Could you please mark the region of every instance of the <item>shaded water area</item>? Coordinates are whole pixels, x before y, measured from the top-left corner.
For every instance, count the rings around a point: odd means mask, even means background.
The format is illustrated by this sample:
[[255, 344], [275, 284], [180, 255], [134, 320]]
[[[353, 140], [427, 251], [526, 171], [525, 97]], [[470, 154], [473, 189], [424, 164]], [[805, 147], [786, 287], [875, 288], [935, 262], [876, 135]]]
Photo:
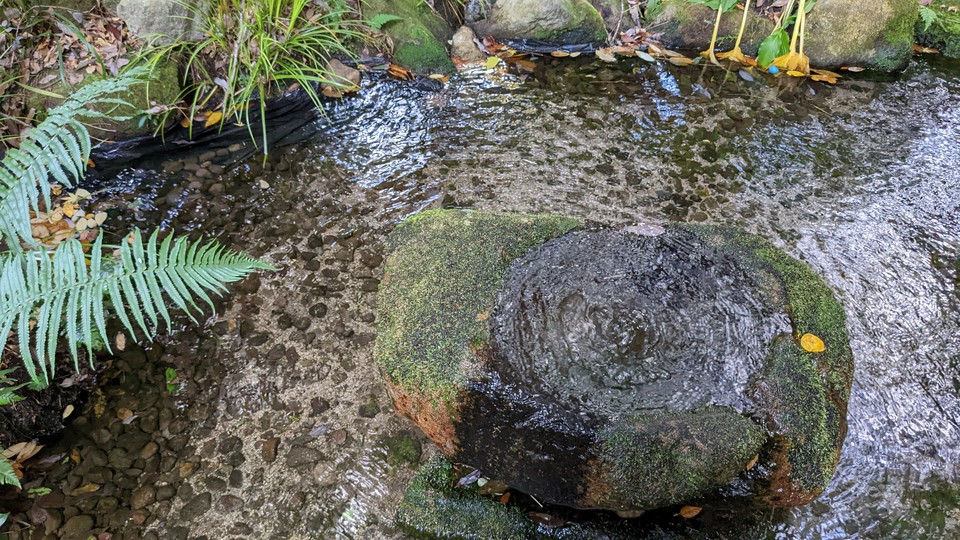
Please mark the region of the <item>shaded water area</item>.
[[[107, 384], [69, 429], [61, 448], [80, 448], [81, 466], [54, 468], [49, 477], [60, 519], [90, 514], [94, 525], [128, 537], [402, 538], [393, 521], [394, 509], [416, 467], [433, 449], [406, 420], [396, 417], [370, 358], [375, 332], [375, 294], [382, 271], [385, 235], [403, 218], [425, 208], [452, 207], [565, 214], [613, 225], [695, 222], [741, 226], [810, 264], [836, 291], [845, 306], [857, 371], [849, 408], [849, 431], [837, 474], [824, 496], [805, 508], [769, 510], [759, 526], [734, 536], [768, 538], [952, 538], [960, 533], [960, 356], [960, 65], [935, 58], [917, 60], [903, 75], [882, 80], [845, 80], [836, 88], [787, 78], [753, 83], [719, 70], [642, 64], [613, 66], [567, 61], [524, 80], [477, 71], [456, 77], [440, 92], [375, 77], [358, 96], [331, 105], [326, 116], [295, 131], [292, 145], [273, 153], [265, 167], [257, 158], [230, 165], [228, 155], [169, 155], [101, 182], [101, 205], [112, 208], [111, 225], [166, 226], [216, 236], [283, 269], [243, 283], [221, 312], [201, 329], [188, 328], [142, 354], [128, 353], [103, 376]], [[667, 511], [644, 517], [681, 536], [709, 535], [717, 516], [707, 504], [703, 515], [687, 522]], [[97, 473], [112, 495], [73, 492]], [[174, 393], [165, 389], [167, 366], [178, 373]], [[116, 420], [120, 408], [139, 416], [128, 424]]]

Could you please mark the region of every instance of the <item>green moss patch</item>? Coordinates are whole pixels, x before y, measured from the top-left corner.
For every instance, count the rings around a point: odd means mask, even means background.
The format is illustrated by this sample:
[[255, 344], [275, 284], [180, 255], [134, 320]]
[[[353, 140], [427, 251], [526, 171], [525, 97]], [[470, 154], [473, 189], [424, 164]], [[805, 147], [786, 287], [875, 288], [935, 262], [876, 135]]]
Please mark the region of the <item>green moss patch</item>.
[[641, 417], [612, 429], [601, 435], [602, 443], [600, 468], [618, 473], [606, 472], [602, 474], [620, 483], [609, 486], [620, 498], [627, 497], [634, 508], [652, 508], [684, 502], [719, 486], [727, 484], [745, 469], [746, 464], [758, 453], [766, 438], [761, 428], [748, 418], [730, 409], [722, 408], [712, 408], [692, 412], [659, 414]]
[[504, 540], [532, 538], [536, 532], [535, 528], [518, 509], [506, 506], [488, 498], [479, 495], [474, 490], [454, 487], [457, 481], [454, 477], [452, 464], [437, 456], [424, 465], [407, 490], [397, 510], [397, 522], [403, 530], [414, 537], [454, 539], [485, 538]]
[[489, 332], [486, 320], [494, 306], [503, 275], [511, 262], [526, 253], [529, 249], [579, 226], [578, 220], [563, 217], [497, 214], [453, 210], [426, 211], [407, 220], [397, 227], [388, 240], [388, 258], [383, 282], [378, 296], [378, 334], [374, 349], [375, 359], [390, 381], [413, 392], [446, 400], [452, 399], [472, 368], [474, 352], [488, 343]]
[[368, 20], [380, 15], [391, 15], [400, 18], [386, 24], [383, 29], [394, 43], [394, 62], [417, 72], [426, 74], [435, 73], [451, 74], [456, 70], [449, 57], [445, 44], [452, 36], [452, 30], [444, 20], [423, 0], [362, 0], [362, 15]]

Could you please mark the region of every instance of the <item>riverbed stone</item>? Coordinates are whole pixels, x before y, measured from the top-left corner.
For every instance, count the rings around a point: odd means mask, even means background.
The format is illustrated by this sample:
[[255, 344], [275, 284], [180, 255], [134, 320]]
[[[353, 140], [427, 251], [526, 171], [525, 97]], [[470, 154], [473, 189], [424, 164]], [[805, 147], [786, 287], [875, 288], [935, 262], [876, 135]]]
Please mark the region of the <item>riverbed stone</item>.
[[94, 527], [94, 518], [90, 516], [81, 514], [68, 518], [61, 531], [61, 537], [65, 540], [85, 540], [91, 534]]
[[382, 29], [390, 38], [394, 45], [393, 61], [402, 66], [420, 73], [427, 74], [436, 73], [451, 74], [456, 70], [446, 50], [446, 43], [452, 36], [452, 28], [427, 3], [420, 0], [362, 0], [362, 12], [368, 20], [379, 15], [391, 15], [400, 18], [389, 23]]
[[192, 520], [204, 514], [211, 508], [212, 502], [212, 497], [210, 493], [202, 493], [194, 497], [183, 506], [180, 512], [180, 519], [185, 522]]
[[474, 62], [484, 60], [486, 56], [478, 47], [475, 42], [476, 36], [473, 30], [468, 26], [463, 25], [454, 34], [452, 39], [451, 56], [467, 62]]
[[603, 18], [594, 6], [588, 0], [498, 0], [493, 6], [487, 18], [473, 23], [473, 28], [479, 37], [491, 36], [499, 40], [519, 40], [526, 39], [542, 41], [557, 44], [578, 44], [604, 42], [607, 38], [607, 33]]
[[[689, 226], [580, 231], [577, 220], [553, 216], [521, 216], [453, 210], [425, 212], [401, 224], [390, 237], [374, 352], [397, 410], [415, 421], [449, 459], [472, 465], [543, 501], [568, 506], [631, 512], [682, 503], [730, 483], [757, 457], [771, 467], [755, 490], [771, 505], [803, 505], [817, 497], [832, 477], [846, 431], [846, 409], [853, 369], [843, 310], [828, 287], [811, 269], [763, 240], [733, 229]], [[629, 343], [626, 359], [644, 347], [644, 340], [670, 339], [669, 343], [697, 342], [693, 327], [709, 334], [714, 317], [707, 305], [717, 297], [732, 305], [761, 306], [744, 316], [739, 308], [728, 312], [751, 347], [735, 357], [724, 355], [710, 364], [736, 363], [737, 380], [716, 380], [688, 367], [657, 363], [658, 370], [681, 369], [669, 377], [645, 378], [649, 368], [635, 365], [622, 376], [637, 378], [640, 395], [625, 394], [614, 403], [579, 396], [606, 396], [608, 386], [592, 391], [569, 386], [603, 362], [610, 343]], [[702, 306], [685, 312], [706, 313], [698, 327], [677, 323], [675, 335], [664, 333], [671, 310], [645, 308], [667, 319], [641, 323], [622, 320], [639, 291], [655, 290], [659, 278], [679, 306]], [[577, 355], [586, 359], [559, 379], [520, 371], [525, 363], [569, 353], [569, 345], [550, 352], [551, 342], [537, 343], [537, 334], [519, 337], [516, 331], [560, 323], [552, 332], [577, 341]], [[568, 296], [608, 312], [578, 324], [576, 303], [566, 308]], [[682, 387], [692, 401], [667, 405], [674, 391], [656, 380], [692, 380]], [[608, 301], [619, 293], [595, 291], [594, 275], [608, 275], [615, 291], [630, 291], [626, 300]], [[799, 347], [800, 335], [816, 334], [828, 345], [822, 353], [807, 352]], [[512, 440], [509, 453], [491, 449], [490, 440]], [[546, 312], [573, 316], [572, 323], [551, 321]], [[578, 338], [577, 328], [605, 323], [612, 322]], [[607, 334], [611, 329], [635, 328], [629, 336]], [[661, 394], [664, 402], [635, 403]], [[517, 309], [546, 302], [528, 314]], [[593, 268], [609, 258], [613, 267]], [[521, 456], [541, 456], [534, 465]], [[530, 282], [535, 270], [547, 277]], [[658, 333], [648, 337], [646, 323]], [[556, 297], [557, 306], [540, 299]]]
[[[716, 11], [701, 4], [695, 4], [685, 0], [663, 0], [656, 9], [648, 9], [647, 14], [646, 29], [660, 35], [660, 40], [667, 48], [697, 52], [703, 51], [709, 46], [716, 18]], [[761, 42], [769, 35], [774, 28], [773, 22], [751, 11], [748, 18], [741, 47], [745, 54], [755, 55]], [[717, 46], [720, 51], [732, 48], [736, 40], [742, 20], [742, 11], [732, 9], [723, 15], [718, 33]]]
[[859, 66], [885, 71], [899, 70], [906, 66], [912, 54], [916, 22], [919, 14], [916, 0], [819, 0], [807, 17], [805, 53], [809, 56], [812, 66], [824, 67]]

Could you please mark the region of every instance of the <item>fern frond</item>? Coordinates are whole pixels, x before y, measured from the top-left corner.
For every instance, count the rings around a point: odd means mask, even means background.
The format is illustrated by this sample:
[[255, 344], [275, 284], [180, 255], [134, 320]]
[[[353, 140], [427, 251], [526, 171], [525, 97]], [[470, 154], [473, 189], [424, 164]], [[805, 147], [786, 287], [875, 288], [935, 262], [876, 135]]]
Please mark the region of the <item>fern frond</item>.
[[[21, 488], [20, 482], [10, 462], [0, 453], [0, 486], [9, 485], [19, 488]], [[1, 447], [0, 452], [3, 450]]]
[[0, 336], [5, 336], [12, 328], [17, 331], [24, 368], [33, 380], [48, 383], [54, 371], [57, 340], [64, 329], [74, 366], [78, 368], [78, 345], [85, 344], [90, 362], [93, 356], [89, 344], [94, 343], [97, 335], [106, 337], [106, 299], [111, 303], [115, 314], [133, 338], [137, 335], [133, 323], [144, 337], [150, 340], [160, 328], [170, 328], [169, 305], [183, 310], [195, 321], [194, 315], [202, 312], [195, 299], [200, 299], [214, 309], [210, 294], [219, 295], [227, 290], [225, 284], [237, 281], [257, 270], [271, 270], [271, 266], [242, 253], [225, 250], [216, 242], [189, 242], [185, 237], [175, 238], [168, 236], [158, 245], [158, 233], [154, 231], [145, 244], [139, 230], [135, 230], [129, 239], [119, 246], [119, 257], [103, 257], [102, 235], [95, 241], [88, 266], [81, 244], [75, 240], [64, 241], [53, 254], [45, 250], [12, 254], [0, 258]]
[[[91, 150], [91, 137], [82, 121], [106, 116], [88, 107], [112, 105], [134, 108], [130, 103], [112, 96], [127, 91], [131, 86], [143, 82], [149, 73], [145, 68], [135, 68], [116, 78], [93, 82], [81, 88], [60, 105], [50, 110], [47, 118], [28, 133], [18, 149], [10, 149], [0, 162], [0, 240], [6, 239], [8, 245], [15, 249], [22, 241], [34, 247], [34, 242], [30, 233], [29, 212], [31, 208], [36, 211], [41, 199], [50, 207], [50, 177], [69, 188], [83, 176]], [[115, 120], [123, 120], [127, 117], [111, 116]]]
[[6, 370], [0, 370], [0, 406], [8, 405], [23, 400], [23, 398], [17, 395], [16, 392], [27, 385], [26, 383], [20, 385], [12, 386], [15, 381], [8, 378], [9, 374], [13, 373], [16, 369], [8, 369]]

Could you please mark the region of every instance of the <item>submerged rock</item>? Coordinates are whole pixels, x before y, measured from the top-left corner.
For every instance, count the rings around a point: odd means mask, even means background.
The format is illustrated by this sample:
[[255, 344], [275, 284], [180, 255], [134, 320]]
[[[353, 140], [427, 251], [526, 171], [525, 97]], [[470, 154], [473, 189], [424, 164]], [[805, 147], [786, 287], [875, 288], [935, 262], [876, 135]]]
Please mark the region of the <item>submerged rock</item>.
[[578, 44], [600, 42], [607, 40], [607, 34], [603, 18], [594, 6], [587, 0], [498, 0], [489, 11], [486, 18], [473, 23], [474, 29], [480, 37], [491, 36], [499, 40], [517, 39], [527, 39], [559, 44]]
[[[385, 280], [380, 292], [376, 357], [398, 411], [414, 420], [450, 459], [469, 464], [545, 502], [586, 509], [643, 510], [681, 503], [730, 483], [758, 457], [772, 467], [758, 490], [771, 505], [797, 505], [814, 500], [831, 478], [845, 434], [846, 407], [853, 369], [842, 307], [812, 270], [760, 239], [734, 230], [672, 225], [657, 235], [639, 235], [623, 230], [582, 231], [576, 220], [547, 216], [521, 216], [459, 211], [425, 212], [401, 224], [391, 237]], [[827, 345], [823, 353], [805, 352], [794, 338], [807, 333], [818, 335]]]
[[443, 18], [426, 3], [421, 0], [362, 0], [362, 13], [368, 20], [381, 14], [394, 16], [400, 18], [385, 25], [383, 31], [387, 33], [394, 45], [393, 62], [420, 73], [452, 73], [456, 70], [450, 59], [445, 45], [452, 36], [452, 30]]
[[892, 71], [904, 68], [911, 57], [916, 23], [919, 14], [916, 0], [819, 0], [808, 16], [805, 51], [813, 65], [825, 67], [858, 66], [885, 71]]

